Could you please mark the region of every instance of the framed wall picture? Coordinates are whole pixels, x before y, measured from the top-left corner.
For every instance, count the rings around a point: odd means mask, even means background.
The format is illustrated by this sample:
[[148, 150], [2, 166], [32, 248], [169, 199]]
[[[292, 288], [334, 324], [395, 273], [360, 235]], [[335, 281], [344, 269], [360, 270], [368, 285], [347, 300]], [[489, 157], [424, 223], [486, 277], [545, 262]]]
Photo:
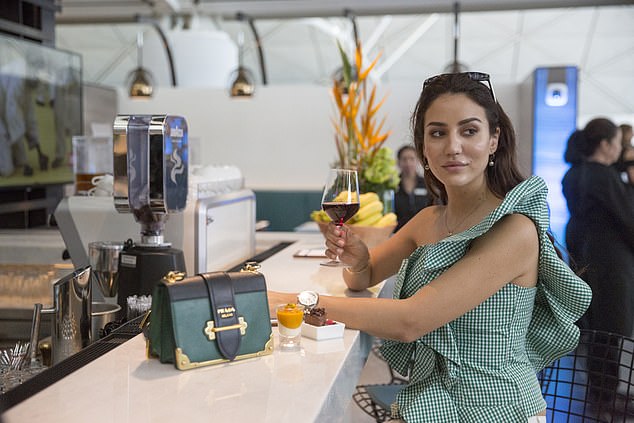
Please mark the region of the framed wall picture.
[[0, 34], [0, 189], [7, 187], [23, 187], [69, 183], [73, 181], [71, 137], [82, 133], [82, 60], [79, 54], [47, 47], [40, 44]]

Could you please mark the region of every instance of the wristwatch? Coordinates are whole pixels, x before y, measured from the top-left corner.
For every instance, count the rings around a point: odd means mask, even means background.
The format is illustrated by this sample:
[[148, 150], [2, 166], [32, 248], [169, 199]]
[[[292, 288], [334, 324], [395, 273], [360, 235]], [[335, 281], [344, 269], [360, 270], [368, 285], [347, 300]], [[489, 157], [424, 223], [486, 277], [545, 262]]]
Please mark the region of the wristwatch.
[[304, 306], [306, 313], [310, 312], [314, 307], [316, 307], [319, 301], [319, 294], [314, 291], [301, 291], [297, 296], [297, 300], [298, 304]]

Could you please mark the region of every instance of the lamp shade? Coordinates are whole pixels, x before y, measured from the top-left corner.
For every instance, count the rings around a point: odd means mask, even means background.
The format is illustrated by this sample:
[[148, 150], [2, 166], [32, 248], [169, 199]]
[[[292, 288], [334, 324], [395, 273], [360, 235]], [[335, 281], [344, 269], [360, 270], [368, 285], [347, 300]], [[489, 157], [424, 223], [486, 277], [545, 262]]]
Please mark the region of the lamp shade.
[[232, 82], [230, 88], [230, 93], [231, 97], [249, 97], [254, 94], [255, 90], [254, 78], [252, 72], [243, 66], [239, 66], [236, 71], [233, 72], [230, 79]]
[[129, 97], [151, 97], [154, 90], [154, 78], [150, 72], [142, 67], [138, 67], [129, 74], [127, 86], [129, 87]]
[[154, 79], [150, 72], [144, 69], [142, 62], [143, 42], [143, 32], [137, 32], [137, 55], [138, 65], [128, 76], [127, 81], [127, 85], [129, 88], [129, 96], [135, 98], [147, 98], [153, 95]]

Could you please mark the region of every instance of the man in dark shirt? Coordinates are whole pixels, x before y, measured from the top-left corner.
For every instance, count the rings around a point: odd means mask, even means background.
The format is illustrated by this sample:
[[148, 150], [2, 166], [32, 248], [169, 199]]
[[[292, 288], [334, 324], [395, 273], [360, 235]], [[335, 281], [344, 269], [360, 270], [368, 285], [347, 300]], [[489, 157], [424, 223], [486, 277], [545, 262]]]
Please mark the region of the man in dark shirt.
[[411, 145], [405, 145], [399, 149], [397, 154], [398, 164], [401, 172], [399, 186], [394, 199], [394, 207], [398, 222], [394, 232], [397, 231], [419, 211], [423, 208], [431, 204], [431, 198], [428, 194], [423, 177], [418, 172], [420, 164], [415, 148]]

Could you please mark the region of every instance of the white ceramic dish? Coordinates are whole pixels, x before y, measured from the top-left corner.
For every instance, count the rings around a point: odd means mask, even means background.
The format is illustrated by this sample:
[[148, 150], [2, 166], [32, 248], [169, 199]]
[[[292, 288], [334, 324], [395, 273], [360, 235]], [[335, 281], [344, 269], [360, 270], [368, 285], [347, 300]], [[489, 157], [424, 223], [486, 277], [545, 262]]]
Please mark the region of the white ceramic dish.
[[311, 325], [306, 323], [302, 323], [302, 336], [316, 340], [325, 340], [329, 339], [342, 338], [345, 328], [345, 324], [339, 322], [335, 322], [334, 324], [330, 325], [320, 326], [320, 327]]

